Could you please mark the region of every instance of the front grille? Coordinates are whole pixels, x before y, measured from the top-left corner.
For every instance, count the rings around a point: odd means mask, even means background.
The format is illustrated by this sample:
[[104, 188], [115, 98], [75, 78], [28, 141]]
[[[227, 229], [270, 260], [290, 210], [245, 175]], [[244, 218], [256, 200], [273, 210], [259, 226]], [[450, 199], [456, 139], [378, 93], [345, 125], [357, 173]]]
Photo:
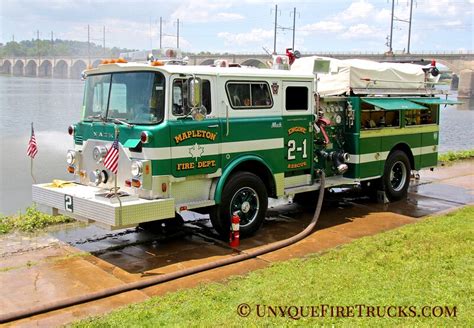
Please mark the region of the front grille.
[[83, 136], [81, 136], [75, 135], [74, 138], [75, 144], [80, 145], [84, 144], [83, 143]]

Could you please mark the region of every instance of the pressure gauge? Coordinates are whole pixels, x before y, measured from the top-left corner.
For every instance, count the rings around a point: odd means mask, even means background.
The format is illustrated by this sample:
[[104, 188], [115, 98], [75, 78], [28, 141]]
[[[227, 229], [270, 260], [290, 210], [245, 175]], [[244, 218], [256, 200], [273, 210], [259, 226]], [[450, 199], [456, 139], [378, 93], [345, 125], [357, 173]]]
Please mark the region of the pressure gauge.
[[342, 119], [341, 115], [337, 115], [336, 114], [335, 119], [336, 124], [341, 124], [342, 120]]

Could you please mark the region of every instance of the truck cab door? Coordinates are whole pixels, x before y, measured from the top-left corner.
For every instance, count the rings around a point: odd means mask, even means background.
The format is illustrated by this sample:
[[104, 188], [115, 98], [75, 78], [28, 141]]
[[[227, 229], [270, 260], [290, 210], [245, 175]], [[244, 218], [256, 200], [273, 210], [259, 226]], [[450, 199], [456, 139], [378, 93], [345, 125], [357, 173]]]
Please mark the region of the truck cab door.
[[215, 103], [214, 84], [210, 79], [202, 78], [202, 104], [205, 108], [207, 115], [203, 120], [199, 121], [193, 119], [191, 115], [186, 116], [187, 107], [187, 79], [177, 76], [171, 77], [171, 89], [170, 100], [171, 106], [169, 123], [170, 127], [171, 171], [174, 177], [185, 177], [194, 175], [209, 174], [215, 173], [220, 166], [220, 160], [219, 145], [221, 138], [221, 134], [220, 127], [217, 115], [217, 107]]
[[284, 141], [286, 149], [284, 161], [285, 161], [285, 186], [288, 187], [310, 184], [312, 183], [311, 176], [313, 161], [313, 128], [312, 124], [314, 119], [312, 101], [311, 82], [305, 81], [299, 82], [283, 81], [283, 125], [285, 133]]

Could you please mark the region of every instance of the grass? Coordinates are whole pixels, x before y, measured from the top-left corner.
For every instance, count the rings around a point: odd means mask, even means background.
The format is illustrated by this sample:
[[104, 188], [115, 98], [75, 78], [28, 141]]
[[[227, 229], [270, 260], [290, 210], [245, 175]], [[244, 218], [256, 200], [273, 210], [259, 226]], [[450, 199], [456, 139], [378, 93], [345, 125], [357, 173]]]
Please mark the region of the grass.
[[474, 148], [470, 150], [460, 151], [443, 153], [438, 156], [438, 160], [441, 162], [451, 162], [459, 160], [466, 159], [474, 158]]
[[13, 230], [17, 230], [25, 232], [32, 232], [50, 225], [70, 222], [74, 221], [74, 219], [61, 215], [54, 216], [43, 213], [37, 210], [35, 206], [31, 206], [26, 209], [24, 214], [20, 212], [18, 215], [6, 216], [0, 216], [0, 234], [10, 233]]
[[[474, 327], [474, 310], [472, 273], [474, 269], [472, 251], [474, 247], [474, 208], [471, 206], [443, 216], [428, 218], [416, 223], [370, 237], [365, 237], [323, 254], [315, 254], [307, 258], [276, 263], [267, 268], [255, 271], [245, 276], [233, 277], [222, 283], [213, 283], [152, 298], [148, 301], [123, 308], [104, 316], [75, 323], [74, 327], [144, 327], [167, 326], [179, 327], [190, 326], [301, 326], [347, 327], [362, 326], [416, 326], [420, 327], [445, 326]], [[360, 304], [370, 306], [413, 306], [414, 312], [402, 310], [415, 317], [359, 317], [345, 318], [328, 317], [330, 310], [324, 318], [319, 317], [289, 318], [287, 310], [283, 318], [278, 306], [307, 306], [317, 306], [321, 304], [336, 306], [347, 306]], [[455, 307], [456, 317], [418, 317], [423, 306], [448, 306], [452, 315]], [[248, 317], [240, 317], [237, 313], [237, 306], [242, 303], [247, 303], [252, 311]], [[256, 314], [257, 304], [262, 310], [264, 306], [275, 306], [275, 315], [269, 310], [263, 318]], [[293, 308], [292, 317], [296, 313]]]

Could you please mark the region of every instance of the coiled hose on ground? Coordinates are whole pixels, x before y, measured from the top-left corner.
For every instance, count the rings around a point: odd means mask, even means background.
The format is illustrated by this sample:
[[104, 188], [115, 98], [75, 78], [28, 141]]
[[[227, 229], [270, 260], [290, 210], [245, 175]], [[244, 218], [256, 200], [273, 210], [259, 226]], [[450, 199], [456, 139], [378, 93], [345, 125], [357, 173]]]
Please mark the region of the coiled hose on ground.
[[286, 247], [299, 241], [308, 236], [316, 226], [319, 218], [322, 206], [325, 184], [325, 175], [323, 171], [320, 172], [320, 186], [319, 195], [316, 208], [312, 219], [309, 225], [302, 231], [296, 235], [287, 239], [273, 243], [248, 253], [241, 253], [237, 255], [212, 262], [166, 274], [153, 278], [141, 281], [133, 282], [85, 295], [70, 298], [37, 306], [29, 309], [17, 311], [0, 315], [0, 323], [5, 323], [44, 313], [88, 302], [107, 297], [137, 289], [141, 289], [194, 274], [257, 257], [270, 252]]

